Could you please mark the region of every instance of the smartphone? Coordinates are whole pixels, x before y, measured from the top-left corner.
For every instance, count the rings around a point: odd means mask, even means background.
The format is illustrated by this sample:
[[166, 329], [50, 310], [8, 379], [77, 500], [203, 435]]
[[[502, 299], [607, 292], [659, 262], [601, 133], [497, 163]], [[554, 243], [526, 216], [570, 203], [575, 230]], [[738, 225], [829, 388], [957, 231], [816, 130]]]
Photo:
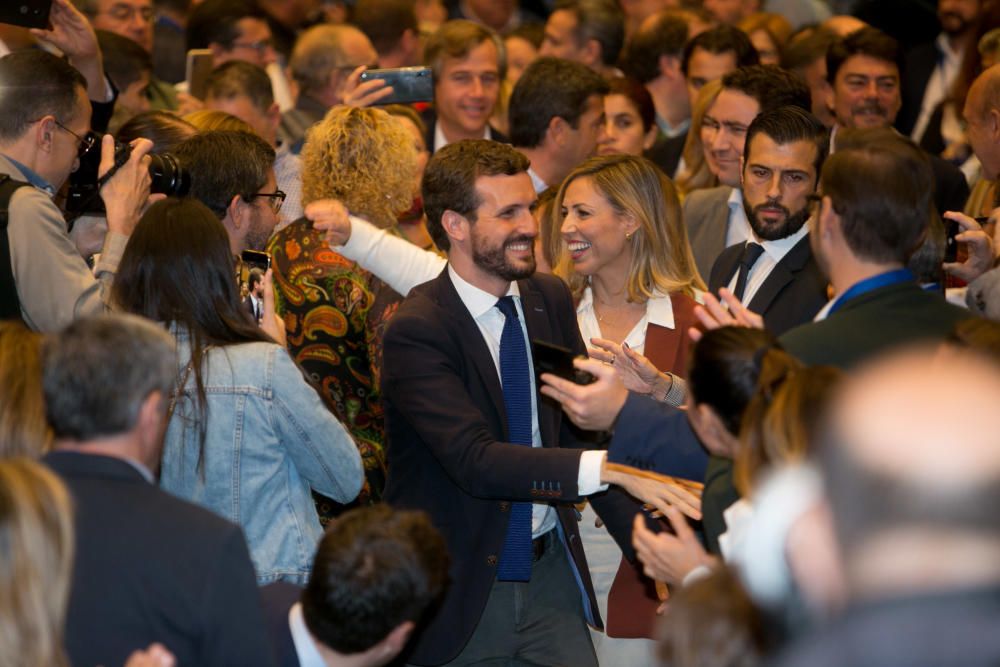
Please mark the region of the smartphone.
[[0, 4], [0, 23], [8, 24], [32, 28], [39, 28], [44, 29], [49, 27], [49, 18], [52, 0], [3, 0]]
[[186, 80], [188, 84], [188, 93], [199, 100], [204, 100], [207, 93], [207, 82], [213, 69], [214, 61], [211, 49], [192, 49], [187, 52], [186, 67]]
[[961, 230], [957, 221], [946, 219], [942, 219], [945, 229], [946, 242], [945, 245], [944, 262], [948, 263], [957, 261], [957, 255], [958, 243], [955, 237]]
[[432, 102], [434, 98], [432, 69], [426, 67], [407, 67], [390, 69], [370, 69], [362, 73], [360, 78], [362, 82], [378, 79], [382, 79], [393, 88], [393, 93], [387, 97], [380, 99], [376, 104], [380, 105], [397, 104], [408, 104], [416, 102]]
[[267, 252], [252, 250], [244, 250], [241, 254], [241, 259], [247, 270], [257, 268], [266, 273], [271, 266], [271, 255]]
[[536, 378], [540, 377], [542, 373], [549, 373], [582, 385], [593, 383], [597, 379], [591, 373], [577, 369], [573, 365], [573, 359], [583, 356], [574, 354], [570, 349], [544, 341], [535, 338], [532, 342], [532, 352], [535, 366]]

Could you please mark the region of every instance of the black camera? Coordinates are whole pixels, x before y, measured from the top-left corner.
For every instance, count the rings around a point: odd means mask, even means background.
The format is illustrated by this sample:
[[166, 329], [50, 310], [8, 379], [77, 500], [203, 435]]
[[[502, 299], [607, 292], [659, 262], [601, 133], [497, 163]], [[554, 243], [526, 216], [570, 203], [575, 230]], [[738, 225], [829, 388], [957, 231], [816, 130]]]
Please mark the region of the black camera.
[[[85, 214], [105, 214], [104, 202], [100, 196], [100, 188], [115, 175], [120, 168], [127, 162], [131, 154], [132, 145], [115, 141], [114, 166], [99, 180], [97, 174], [100, 157], [99, 151], [92, 151], [87, 154], [72, 178], [66, 202], [66, 211], [77, 216]], [[190, 173], [182, 167], [176, 157], [168, 153], [150, 154], [149, 172], [151, 179], [151, 193], [161, 193], [173, 197], [185, 196], [189, 192], [191, 183]]]

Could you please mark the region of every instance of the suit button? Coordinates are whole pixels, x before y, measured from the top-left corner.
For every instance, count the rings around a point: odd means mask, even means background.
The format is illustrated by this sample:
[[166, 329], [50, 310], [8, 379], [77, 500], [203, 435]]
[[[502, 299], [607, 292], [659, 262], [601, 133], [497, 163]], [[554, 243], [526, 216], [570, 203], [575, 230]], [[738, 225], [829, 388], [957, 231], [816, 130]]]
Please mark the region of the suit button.
[[489, 555], [486, 560], [487, 564], [490, 566], [496, 566], [498, 559], [496, 555]]
[[506, 501], [502, 501], [499, 505], [500, 512], [507, 512], [510, 506], [510, 503]]

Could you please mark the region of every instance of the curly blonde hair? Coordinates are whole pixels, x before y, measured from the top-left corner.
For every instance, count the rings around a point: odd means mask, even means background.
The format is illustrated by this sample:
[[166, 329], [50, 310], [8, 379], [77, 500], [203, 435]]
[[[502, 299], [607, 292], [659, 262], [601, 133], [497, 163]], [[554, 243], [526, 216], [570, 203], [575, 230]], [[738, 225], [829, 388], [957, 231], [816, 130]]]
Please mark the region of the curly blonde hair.
[[382, 227], [393, 224], [398, 214], [412, 206], [413, 181], [417, 167], [417, 153], [412, 138], [400, 121], [381, 110], [338, 106], [330, 110], [324, 119], [310, 129], [302, 153], [302, 201], [304, 205], [320, 199], [337, 198], [354, 214], [361, 216]]

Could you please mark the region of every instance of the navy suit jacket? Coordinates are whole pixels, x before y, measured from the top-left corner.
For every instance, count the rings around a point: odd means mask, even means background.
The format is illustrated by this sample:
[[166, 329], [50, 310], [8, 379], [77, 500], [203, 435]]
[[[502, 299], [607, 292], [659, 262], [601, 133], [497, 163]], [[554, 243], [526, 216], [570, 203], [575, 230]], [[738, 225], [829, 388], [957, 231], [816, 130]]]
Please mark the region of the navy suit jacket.
[[299, 661], [289, 624], [289, 613], [292, 607], [300, 600], [303, 588], [287, 582], [279, 581], [261, 587], [260, 592], [262, 599], [265, 619], [275, 654], [276, 664], [280, 667], [300, 667]]
[[[813, 257], [807, 234], [773, 268], [747, 306], [750, 310], [763, 316], [766, 330], [778, 335], [811, 320], [827, 302], [827, 280]], [[738, 244], [725, 249], [713, 265], [708, 284], [710, 291], [717, 294], [719, 289], [728, 285], [738, 271], [744, 245]]]
[[[535, 448], [509, 444], [503, 395], [494, 361], [478, 327], [458, 295], [446, 268], [436, 279], [412, 289], [389, 324], [384, 339], [383, 405], [385, 410], [389, 465], [385, 497], [392, 506], [425, 510], [444, 537], [451, 557], [450, 584], [442, 603], [417, 638], [408, 662], [430, 666], [450, 661], [461, 651], [478, 623], [494, 581], [510, 514], [511, 501], [552, 502], [557, 514], [560, 535], [583, 588], [585, 611], [589, 603], [595, 624], [602, 626], [579, 536], [577, 514], [572, 504], [581, 500], [577, 487], [582, 442], [563, 422], [560, 407], [537, 393], [538, 421], [543, 447]], [[529, 340], [540, 339], [586, 354], [568, 287], [559, 279], [542, 273], [518, 282]], [[631, 544], [631, 522], [639, 507], [620, 490], [613, 489], [589, 498], [628, 557], [635, 557]]]
[[73, 666], [124, 665], [129, 654], [154, 642], [162, 643], [176, 656], [178, 665], [203, 665], [243, 667], [273, 665], [271, 647], [267, 639], [256, 581], [248, 549], [240, 528], [199, 507], [168, 494], [147, 480], [124, 459], [56, 450], [42, 459], [65, 481], [75, 502], [76, 553], [66, 626], [66, 648]]

